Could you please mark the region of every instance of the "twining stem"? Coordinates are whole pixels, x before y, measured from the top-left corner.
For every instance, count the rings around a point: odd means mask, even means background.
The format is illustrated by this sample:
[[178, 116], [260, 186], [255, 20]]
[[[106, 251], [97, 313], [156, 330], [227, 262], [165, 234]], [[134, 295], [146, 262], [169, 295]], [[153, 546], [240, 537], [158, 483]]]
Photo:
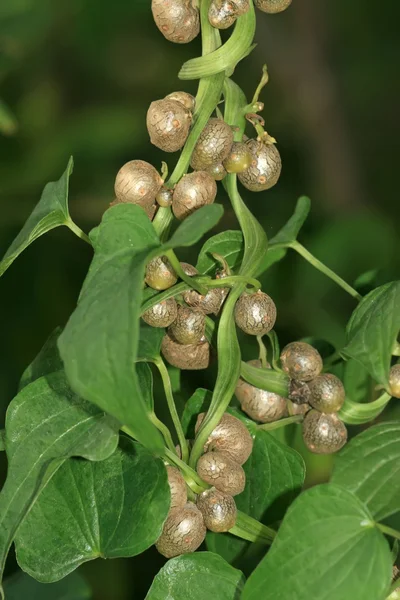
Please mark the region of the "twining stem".
[[303, 420], [303, 415], [295, 415], [290, 417], [284, 418], [274, 422], [258, 425], [257, 428], [264, 431], [270, 431], [281, 428], [294, 423], [301, 423]]
[[381, 523], [376, 523], [376, 525], [383, 533], [392, 537], [398, 540], [400, 540], [400, 532], [392, 528]]
[[187, 483], [192, 490], [197, 494], [201, 493], [210, 487], [207, 483], [206, 483], [198, 476], [197, 472], [192, 469], [182, 460], [173, 453], [166, 449], [165, 448], [164, 455], [165, 459], [172, 464], [178, 467], [181, 471]]
[[358, 301], [362, 301], [362, 296], [351, 286], [332, 270], [314, 256], [301, 244], [297, 241], [293, 241], [288, 243], [284, 243], [270, 244], [270, 249], [286, 248], [290, 248], [294, 250], [304, 258], [315, 268], [331, 279]]
[[175, 445], [174, 445], [171, 434], [167, 426], [161, 421], [158, 418], [154, 412], [152, 412], [148, 415], [150, 420], [161, 433], [169, 450], [172, 452], [176, 453]]
[[181, 265], [179, 260], [173, 250], [168, 250], [165, 254], [174, 270], [179, 277], [180, 278], [198, 292], [204, 296], [207, 292], [207, 288], [205, 287], [195, 279], [185, 273]]
[[257, 339], [257, 340], [259, 347], [259, 357], [261, 361], [262, 368], [268, 368], [267, 353], [266, 347], [265, 346], [262, 340], [262, 336], [258, 334]]
[[272, 352], [272, 359], [271, 361], [273, 369], [279, 372], [283, 372], [279, 363], [280, 355], [280, 349], [278, 337], [275, 331], [273, 330], [267, 334], [270, 341]]
[[75, 224], [72, 220], [73, 219], [67, 219], [69, 220], [65, 223], [68, 228], [78, 237], [89, 244], [91, 247], [92, 245], [90, 238], [80, 229], [78, 225]]
[[238, 510], [235, 526], [229, 530], [229, 533], [251, 542], [260, 542], [267, 545], [271, 545], [277, 533], [272, 529], [264, 525], [255, 519]]
[[178, 438], [181, 450], [183, 462], [187, 462], [189, 458], [189, 450], [177, 411], [173, 395], [171, 383], [168, 371], [162, 359], [159, 356], [154, 362], [160, 373], [164, 388], [168, 406], [170, 413]]

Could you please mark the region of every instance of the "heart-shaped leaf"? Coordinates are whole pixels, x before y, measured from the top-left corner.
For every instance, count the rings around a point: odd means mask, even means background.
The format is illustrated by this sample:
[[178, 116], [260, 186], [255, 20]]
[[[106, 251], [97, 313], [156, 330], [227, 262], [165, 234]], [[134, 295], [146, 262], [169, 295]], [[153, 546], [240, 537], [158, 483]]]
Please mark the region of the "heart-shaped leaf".
[[3, 572], [5, 559], [16, 532], [43, 488], [65, 460], [71, 456], [81, 456], [94, 461], [104, 460], [114, 452], [118, 442], [118, 423], [95, 406], [79, 398], [71, 390], [62, 371], [39, 379], [24, 388], [10, 404], [7, 411], [5, 444], [9, 463], [7, 479], [0, 494], [0, 576]]
[[374, 426], [353, 438], [336, 457], [332, 478], [332, 482], [346, 488], [358, 496], [367, 506], [376, 520], [381, 520], [395, 513], [400, 511], [400, 422], [391, 422]]
[[62, 331], [62, 327], [58, 327], [51, 334], [38, 354], [31, 363], [25, 370], [21, 378], [19, 386], [20, 390], [40, 377], [63, 370], [63, 364], [57, 347], [58, 339]]
[[164, 246], [165, 249], [179, 247], [190, 246], [196, 243], [211, 229], [219, 222], [223, 214], [223, 206], [219, 204], [212, 204], [203, 206], [190, 215], [181, 223], [168, 242]]
[[45, 585], [37, 581], [26, 574], [20, 572], [4, 581], [4, 591], [7, 600], [20, 600], [24, 599], [35, 600], [90, 600], [92, 596], [90, 588], [83, 578], [77, 573], [73, 573], [61, 581], [50, 585]]
[[354, 494], [338, 486], [328, 484], [314, 487], [300, 495], [289, 509], [270, 550], [255, 570], [245, 585], [242, 600], [277, 600], [311, 600], [325, 600], [330, 597], [342, 600], [384, 600], [391, 582], [392, 564], [390, 548], [382, 533], [376, 528], [371, 515], [367, 509]]
[[374, 290], [363, 299], [353, 313], [346, 330], [347, 342], [343, 352], [347, 356], [354, 359], [366, 368], [375, 381], [387, 388], [391, 357], [395, 343], [400, 330], [400, 281], [395, 281], [384, 285]]
[[39, 237], [50, 230], [62, 225], [66, 225], [76, 233], [77, 229], [69, 214], [68, 205], [69, 178], [73, 169], [73, 160], [72, 156], [64, 173], [58, 181], [49, 183], [45, 186], [40, 200], [24, 225], [22, 229], [10, 246], [0, 263], [0, 277], [18, 256], [34, 241]]
[[20, 567], [38, 580], [44, 582], [54, 582], [64, 577], [84, 562], [99, 558], [131, 557], [139, 554], [154, 544], [160, 535], [170, 507], [170, 494], [166, 471], [162, 459], [155, 459], [146, 449], [126, 438], [122, 438], [120, 448], [106, 460], [99, 462], [70, 459], [64, 463], [43, 491], [19, 530], [16, 540], [17, 557]]
[[270, 241], [270, 245], [277, 244], [288, 244], [296, 240], [298, 235], [308, 216], [311, 206], [311, 200], [305, 196], [301, 196], [297, 201], [295, 209], [293, 214], [284, 226], [280, 230]]
[[207, 599], [224, 600], [237, 600], [240, 596], [245, 581], [242, 573], [232, 567], [219, 556], [210, 552], [196, 552], [198, 553], [183, 555], [169, 560], [156, 576], [145, 600], [203, 600]]

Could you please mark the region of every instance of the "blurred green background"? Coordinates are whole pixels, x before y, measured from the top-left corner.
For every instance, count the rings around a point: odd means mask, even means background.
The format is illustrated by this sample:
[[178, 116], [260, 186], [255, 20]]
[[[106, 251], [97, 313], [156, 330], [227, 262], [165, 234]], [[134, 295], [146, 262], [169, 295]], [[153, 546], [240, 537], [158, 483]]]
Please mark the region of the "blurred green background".
[[[400, 3], [388, 0], [381, 7], [362, 1], [295, 0], [287, 13], [274, 16], [258, 13], [256, 49], [237, 69], [234, 77], [250, 98], [259, 80], [263, 63], [267, 62], [271, 81], [262, 94], [267, 131], [277, 139], [283, 162], [283, 173], [278, 185], [266, 193], [252, 194], [243, 190], [245, 200], [271, 236], [291, 215], [298, 195], [307, 194], [313, 200], [312, 214], [299, 238], [313, 253], [351, 283], [363, 272], [377, 268], [377, 284], [400, 277], [398, 174], [400, 143], [398, 111], [400, 47], [398, 31]], [[177, 155], [166, 156], [150, 145], [144, 121], [150, 102], [180, 88], [195, 93], [197, 82], [180, 82], [176, 75], [182, 63], [200, 53], [200, 40], [181, 46], [166, 42], [153, 23], [148, 0], [8, 0], [0, 2], [0, 99], [15, 117], [16, 123], [0, 134], [0, 254], [4, 253], [36, 203], [46, 182], [60, 178], [71, 153], [76, 161], [70, 191], [71, 215], [86, 232], [98, 223], [112, 198], [115, 174], [125, 161], [141, 158], [159, 167], [165, 158], [172, 169]], [[1, 280], [0, 406], [2, 413], [16, 391], [19, 376], [54, 328], [64, 323], [73, 309], [92, 255], [89, 247], [62, 227], [40, 239], [22, 255]], [[272, 268], [263, 278], [264, 289], [275, 298], [278, 308], [277, 330], [282, 343], [304, 336], [318, 336], [341, 346], [345, 326], [355, 301], [300, 258], [289, 254], [285, 261]], [[164, 561], [152, 551], [130, 561], [98, 561], [82, 569], [94, 586], [96, 600], [143, 598], [153, 575]], [[218, 230], [238, 227], [222, 190], [218, 200], [226, 205], [225, 217]], [[201, 374], [188, 380], [188, 389], [203, 381]], [[246, 359], [254, 356], [256, 347], [245, 344]], [[180, 257], [194, 260], [193, 254], [185, 252]]]

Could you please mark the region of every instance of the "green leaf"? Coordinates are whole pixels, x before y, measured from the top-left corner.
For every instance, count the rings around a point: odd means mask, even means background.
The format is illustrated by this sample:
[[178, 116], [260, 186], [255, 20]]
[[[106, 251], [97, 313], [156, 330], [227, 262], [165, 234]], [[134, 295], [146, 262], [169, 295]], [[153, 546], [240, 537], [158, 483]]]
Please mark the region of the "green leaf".
[[6, 421], [6, 451], [9, 464], [7, 478], [0, 495], [0, 574], [3, 573], [5, 559], [16, 532], [43, 488], [65, 460], [71, 456], [80, 456], [95, 461], [104, 460], [114, 452], [118, 442], [118, 424], [95, 406], [77, 397], [70, 389], [62, 371], [39, 379], [24, 388], [8, 406]]
[[90, 588], [83, 578], [77, 573], [73, 573], [61, 581], [51, 585], [45, 585], [38, 582], [24, 573], [19, 572], [4, 582], [4, 590], [7, 600], [20, 600], [24, 599], [35, 600], [90, 600], [92, 596]]
[[366, 504], [373, 516], [378, 521], [400, 511], [400, 422], [391, 422], [374, 426], [353, 438], [336, 457], [332, 478], [332, 482], [351, 491]]
[[288, 396], [289, 379], [286, 374], [269, 369], [262, 369], [248, 364], [248, 363], [241, 361], [241, 377], [246, 381], [258, 388], [278, 394], [284, 397]]
[[211, 229], [217, 224], [223, 215], [223, 206], [219, 204], [211, 204], [200, 208], [186, 218], [179, 226], [170, 239], [163, 247], [165, 249], [188, 246], [195, 244]]
[[149, 365], [145, 362], [139, 362], [136, 366], [136, 372], [138, 380], [138, 383], [142, 391], [143, 397], [147, 406], [152, 412], [154, 409], [153, 382], [153, 377], [151, 369]]
[[219, 556], [209, 552], [198, 552], [194, 554], [183, 555], [169, 560], [156, 576], [145, 600], [203, 600], [207, 599], [224, 600], [237, 600], [240, 596], [244, 583], [244, 577], [242, 573], [232, 567]]
[[232, 231], [228, 230], [220, 233], [208, 239], [205, 243], [200, 251], [196, 267], [200, 273], [207, 274], [213, 272], [219, 263], [211, 254], [215, 253], [224, 257], [231, 269], [236, 270], [239, 268], [243, 257], [244, 247], [243, 234], [239, 231]]
[[346, 330], [347, 342], [343, 352], [347, 356], [354, 359], [367, 369], [375, 381], [387, 388], [391, 358], [395, 342], [400, 330], [400, 280], [383, 285], [365, 296], [353, 313]]
[[[267, 525], [282, 519], [287, 508], [299, 493], [303, 485], [305, 477], [305, 465], [303, 460], [297, 452], [287, 446], [282, 444], [267, 432], [253, 426], [252, 431], [254, 442], [252, 454], [243, 467], [246, 474], [246, 486], [244, 491], [234, 498], [238, 509]], [[246, 542], [232, 535], [209, 533], [207, 537], [207, 547], [211, 550], [220, 554], [229, 562], [237, 561], [250, 545]]]
[[130, 557], [141, 553], [154, 544], [160, 535], [170, 507], [170, 493], [165, 466], [161, 460], [156, 458], [140, 445], [126, 438], [122, 438], [120, 448], [105, 461], [95, 462], [73, 459], [66, 461], [43, 491], [19, 530], [16, 539], [17, 560], [22, 569], [39, 581], [50, 583], [61, 579], [83, 563], [100, 557], [106, 558]]
[[270, 551], [255, 570], [245, 585], [242, 600], [277, 600], [325, 600], [330, 597], [345, 600], [383, 600], [389, 588], [392, 569], [389, 545], [380, 531], [376, 528], [369, 512], [353, 493], [339, 487], [330, 484], [317, 486], [303, 493], [290, 507]]
[[71, 156], [65, 172], [57, 182], [48, 183], [45, 187], [39, 202], [31, 214], [20, 232], [10, 246], [0, 263], [0, 277], [12, 263], [32, 242], [45, 233], [58, 226], [65, 225], [73, 229], [76, 227], [71, 220], [68, 209], [68, 201], [69, 179], [73, 169], [73, 160]]
[[151, 223], [143, 209], [135, 205], [117, 205], [105, 212], [101, 225], [91, 233], [95, 255], [82, 289], [78, 305], [59, 338], [59, 349], [70, 385], [78, 394], [101, 408], [129, 427], [137, 438], [146, 446], [157, 451], [162, 449], [161, 436], [149, 419], [149, 410], [142, 395], [135, 371], [135, 362], [138, 357], [140, 326], [139, 318], [145, 266], [152, 251], [159, 248], [159, 242]]
[[293, 214], [287, 222], [274, 237], [270, 240], [270, 244], [288, 244], [296, 240], [299, 233], [309, 214], [311, 206], [311, 200], [305, 196], [301, 196], [298, 200]]
[[137, 354], [137, 361], [152, 361], [160, 356], [160, 351], [162, 340], [165, 334], [165, 330], [162, 328], [151, 327], [142, 323], [140, 325], [139, 338], [139, 342]]
[[46, 341], [39, 353], [32, 362], [25, 370], [21, 378], [19, 385], [19, 390], [41, 377], [59, 371], [63, 370], [63, 364], [57, 346], [58, 339], [62, 331], [62, 327], [57, 327], [52, 333]]
[[186, 403], [181, 419], [182, 427], [186, 438], [190, 439], [194, 439], [195, 435], [195, 427], [198, 413], [207, 411], [211, 402], [212, 394], [209, 390], [198, 388], [189, 399]]
[[14, 115], [11, 111], [9, 107], [5, 104], [3, 100], [0, 99], [0, 133], [9, 136], [15, 134], [18, 128], [18, 124], [16, 119]]
[[235, 68], [236, 64], [248, 54], [254, 38], [256, 24], [255, 11], [252, 3], [250, 3], [250, 8], [246, 14], [238, 18], [233, 32], [225, 44], [213, 52], [197, 58], [187, 61], [182, 67], [178, 75], [180, 79], [187, 80], [205, 78], [226, 71], [230, 71]]

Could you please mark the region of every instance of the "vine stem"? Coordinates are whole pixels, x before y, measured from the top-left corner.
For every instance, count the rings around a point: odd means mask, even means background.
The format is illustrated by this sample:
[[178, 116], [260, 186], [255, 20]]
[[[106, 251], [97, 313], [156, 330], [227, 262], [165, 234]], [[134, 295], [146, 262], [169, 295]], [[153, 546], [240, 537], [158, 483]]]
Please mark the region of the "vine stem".
[[257, 428], [264, 431], [270, 431], [274, 430], [296, 423], [301, 423], [303, 420], [303, 415], [293, 415], [295, 416], [288, 417], [274, 422], [258, 425]]
[[203, 481], [193, 469], [177, 456], [166, 448], [165, 451], [164, 457], [167, 461], [176, 466], [180, 469], [187, 483], [194, 493], [199, 494], [211, 487]]
[[176, 408], [176, 407], [173, 395], [171, 383], [168, 371], [162, 359], [160, 357], [154, 360], [154, 363], [158, 369], [161, 376], [164, 388], [168, 406], [170, 413], [178, 438], [181, 449], [182, 458], [185, 463], [189, 460], [189, 451], [187, 443]]
[[400, 532], [392, 528], [381, 523], [376, 523], [376, 525], [382, 532], [383, 533], [392, 537], [398, 540], [400, 540]]
[[268, 368], [267, 353], [266, 347], [265, 346], [262, 340], [262, 336], [258, 334], [257, 339], [257, 340], [259, 347], [259, 357], [261, 361], [262, 367], [263, 368]]
[[362, 301], [362, 296], [351, 286], [332, 270], [313, 255], [301, 244], [297, 241], [293, 241], [288, 243], [279, 243], [275, 244], [271, 243], [270, 249], [286, 248], [290, 248], [294, 250], [310, 263], [313, 267], [321, 272], [331, 279], [354, 298], [358, 301]]
[[264, 525], [252, 517], [238, 510], [235, 526], [229, 530], [229, 533], [251, 542], [260, 542], [270, 546], [276, 536], [276, 532], [272, 529]]
[[172, 452], [176, 453], [176, 451], [172, 438], [171, 434], [167, 426], [161, 421], [158, 418], [154, 412], [151, 412], [149, 416], [150, 420], [161, 433], [169, 450]]
[[182, 267], [178, 258], [173, 250], [168, 250], [165, 254], [174, 270], [179, 277], [186, 283], [198, 292], [203, 295], [207, 294], [207, 288], [198, 281], [185, 273]]
[[87, 234], [82, 231], [79, 226], [75, 224], [72, 220], [73, 219], [69, 219], [65, 224], [75, 235], [87, 243], [91, 246], [92, 246], [91, 240], [90, 239]]

